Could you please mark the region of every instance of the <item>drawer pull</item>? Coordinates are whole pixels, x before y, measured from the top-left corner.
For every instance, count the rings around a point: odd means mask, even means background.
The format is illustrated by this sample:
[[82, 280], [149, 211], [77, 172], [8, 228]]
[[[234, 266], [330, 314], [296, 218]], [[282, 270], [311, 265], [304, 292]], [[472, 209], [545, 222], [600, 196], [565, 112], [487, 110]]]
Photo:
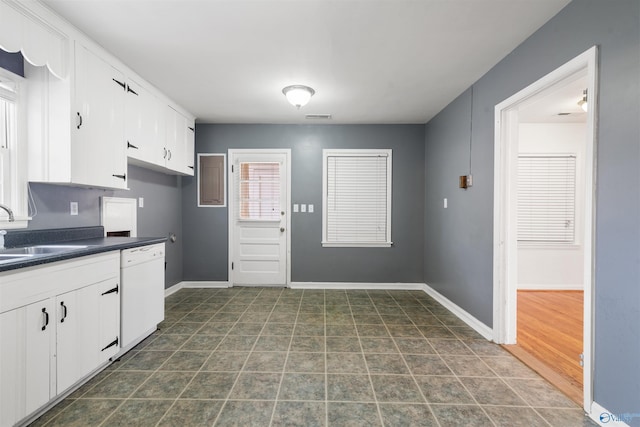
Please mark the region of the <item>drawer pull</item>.
[[46, 308], [42, 308], [42, 312], [44, 315], [44, 324], [41, 329], [43, 331], [45, 330], [49, 323], [49, 315], [46, 310]]
[[60, 304], [62, 309], [62, 317], [60, 321], [62, 323], [63, 323], [67, 316], [67, 308], [64, 303], [65, 302], [61, 302]]

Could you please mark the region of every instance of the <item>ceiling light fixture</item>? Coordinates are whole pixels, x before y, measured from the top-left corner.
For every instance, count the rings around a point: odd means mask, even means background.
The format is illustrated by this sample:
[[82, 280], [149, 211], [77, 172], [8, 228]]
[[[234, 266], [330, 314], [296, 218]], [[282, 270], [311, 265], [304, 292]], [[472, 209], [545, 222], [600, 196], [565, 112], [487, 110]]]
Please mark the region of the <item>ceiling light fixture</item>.
[[291, 85], [283, 88], [282, 92], [290, 103], [298, 108], [298, 109], [303, 106], [307, 104], [311, 98], [315, 93], [314, 89], [310, 87], [303, 85]]
[[583, 92], [583, 96], [581, 100], [577, 103], [585, 113], [588, 109], [587, 96], [587, 90], [586, 88]]

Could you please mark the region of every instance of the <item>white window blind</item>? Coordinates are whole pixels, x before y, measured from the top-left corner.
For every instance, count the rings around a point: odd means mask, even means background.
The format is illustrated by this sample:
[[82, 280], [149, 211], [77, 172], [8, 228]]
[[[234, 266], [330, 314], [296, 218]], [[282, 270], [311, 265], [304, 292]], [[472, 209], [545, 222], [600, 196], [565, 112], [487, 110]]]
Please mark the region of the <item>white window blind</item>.
[[323, 246], [343, 246], [348, 247], [391, 246], [391, 150], [324, 150], [323, 155], [324, 164], [323, 237]]
[[16, 119], [16, 101], [17, 95], [15, 91], [15, 86], [11, 82], [0, 80], [0, 203], [9, 204], [11, 187], [11, 149], [15, 147], [17, 122]]
[[239, 219], [244, 220], [280, 220], [280, 163], [266, 162], [241, 162], [239, 165], [240, 172], [239, 189]]
[[576, 166], [576, 155], [520, 155], [518, 162], [518, 240], [522, 242], [542, 242], [573, 243], [575, 238]]

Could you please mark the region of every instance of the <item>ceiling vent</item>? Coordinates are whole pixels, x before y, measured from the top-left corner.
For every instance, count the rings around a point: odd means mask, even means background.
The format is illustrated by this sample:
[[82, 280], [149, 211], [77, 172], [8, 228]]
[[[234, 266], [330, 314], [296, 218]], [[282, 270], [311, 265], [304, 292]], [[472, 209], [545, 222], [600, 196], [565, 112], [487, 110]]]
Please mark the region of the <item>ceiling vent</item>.
[[325, 120], [330, 119], [332, 118], [331, 114], [306, 114], [305, 117], [307, 119], [323, 119]]

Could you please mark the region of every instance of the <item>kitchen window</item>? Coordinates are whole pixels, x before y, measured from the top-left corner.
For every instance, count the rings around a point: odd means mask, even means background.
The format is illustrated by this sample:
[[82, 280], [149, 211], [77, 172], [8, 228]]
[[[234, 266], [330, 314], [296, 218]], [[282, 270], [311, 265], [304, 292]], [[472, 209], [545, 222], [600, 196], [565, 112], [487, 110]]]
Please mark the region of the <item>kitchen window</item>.
[[355, 150], [333, 149], [323, 151], [323, 231], [322, 246], [327, 247], [391, 247], [392, 150], [382, 149]]
[[0, 68], [0, 203], [12, 209], [15, 218], [15, 222], [8, 222], [8, 216], [4, 210], [0, 210], [0, 228], [17, 228], [26, 227], [27, 184], [26, 177], [26, 143], [23, 120], [24, 114], [24, 78]]

